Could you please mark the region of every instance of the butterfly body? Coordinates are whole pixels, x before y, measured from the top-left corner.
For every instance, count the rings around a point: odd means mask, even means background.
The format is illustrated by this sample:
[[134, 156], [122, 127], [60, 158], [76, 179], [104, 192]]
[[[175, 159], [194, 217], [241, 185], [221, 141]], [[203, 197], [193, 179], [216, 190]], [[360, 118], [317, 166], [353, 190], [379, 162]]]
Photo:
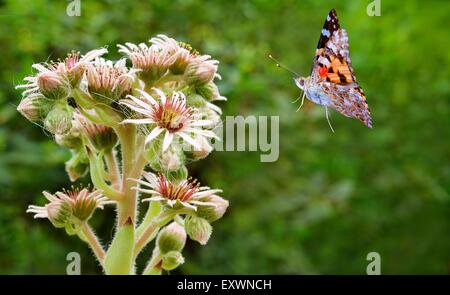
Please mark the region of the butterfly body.
[[302, 77], [294, 79], [297, 86], [305, 92], [305, 96], [311, 101], [316, 104], [324, 106], [330, 106], [330, 101], [328, 93], [324, 91], [323, 87], [320, 85], [313, 83], [312, 84], [309, 76], [305, 78], [303, 77]]
[[340, 27], [338, 19], [334, 8], [328, 15], [323, 28], [321, 34], [317, 47], [310, 76], [306, 77], [299, 77], [294, 79], [296, 85], [304, 91], [304, 95], [313, 103], [327, 107], [331, 107], [345, 116], [355, 118], [364, 123], [367, 127], [372, 128], [372, 122], [370, 113], [364, 92], [357, 82], [351, 65], [351, 61], [349, 55], [349, 49], [347, 32]]

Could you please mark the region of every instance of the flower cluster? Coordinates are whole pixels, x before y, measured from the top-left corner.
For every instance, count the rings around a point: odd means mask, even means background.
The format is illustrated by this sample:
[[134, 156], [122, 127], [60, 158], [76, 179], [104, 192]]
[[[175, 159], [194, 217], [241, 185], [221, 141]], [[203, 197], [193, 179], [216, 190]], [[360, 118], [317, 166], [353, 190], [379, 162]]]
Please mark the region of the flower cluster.
[[[171, 270], [185, 261], [181, 253], [187, 236], [203, 245], [208, 241], [212, 231], [211, 223], [221, 218], [228, 207], [228, 201], [217, 195], [223, 191], [203, 186], [188, 176], [187, 163], [204, 158], [214, 150], [210, 139], [219, 140], [214, 131], [220, 122], [221, 109], [214, 103], [226, 100], [220, 93], [214, 79], [222, 79], [217, 71], [219, 62], [193, 49], [189, 44], [177, 41], [164, 35], [158, 35], [147, 43], [118, 45], [118, 51], [125, 56], [115, 62], [104, 58], [106, 48], [97, 49], [82, 55], [72, 51], [65, 59], [32, 65], [37, 72], [32, 76], [24, 78], [25, 83], [17, 86], [22, 92], [23, 98], [16, 109], [29, 120], [38, 123], [53, 135], [57, 144], [70, 150], [72, 156], [66, 163], [66, 171], [71, 181], [76, 181], [89, 173], [94, 189], [80, 188], [53, 194], [43, 192], [49, 203], [44, 206], [31, 205], [27, 212], [34, 213], [36, 218], [47, 218], [56, 228], [65, 228], [69, 234], [76, 234], [90, 245], [107, 273], [133, 273], [132, 263], [141, 250], [154, 238], [158, 237], [153, 255], [144, 273], [159, 273], [163, 270]], [[88, 223], [89, 219], [96, 208], [100, 208], [111, 202], [117, 207], [117, 232], [106, 254]], [[137, 198], [150, 203], [146, 216], [138, 226]]]
[[[52, 128], [53, 124], [57, 124], [60, 119], [58, 116], [64, 116], [64, 114], [55, 114], [51, 115], [51, 111], [61, 105], [69, 97], [71, 90], [79, 87], [85, 72], [91, 61], [107, 52], [105, 48], [93, 50], [81, 57], [79, 53], [71, 52], [65, 60], [47, 63], [35, 64], [32, 67], [38, 72], [34, 75], [23, 79], [28, 83], [19, 85], [15, 88], [21, 89], [25, 89], [22, 94], [24, 98], [19, 105], [18, 110], [24, 116], [31, 121], [45, 120], [49, 122], [48, 130], [54, 134], [61, 134], [67, 132], [69, 128]], [[60, 107], [60, 112], [69, 113], [66, 117], [70, 117], [70, 112]]]

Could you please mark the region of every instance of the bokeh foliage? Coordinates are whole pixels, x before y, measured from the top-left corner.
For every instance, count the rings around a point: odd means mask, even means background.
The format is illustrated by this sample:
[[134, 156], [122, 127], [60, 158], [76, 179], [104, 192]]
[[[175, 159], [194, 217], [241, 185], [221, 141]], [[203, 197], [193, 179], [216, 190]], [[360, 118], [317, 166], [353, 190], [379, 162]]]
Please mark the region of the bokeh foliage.
[[[82, 52], [107, 44], [111, 52], [108, 57], [119, 58], [114, 44], [128, 42], [140, 43], [161, 32], [190, 43], [201, 52], [210, 54], [221, 61], [219, 70], [224, 79], [218, 85], [229, 101], [222, 104], [225, 115], [280, 115], [280, 158], [275, 163], [260, 163], [258, 152], [215, 152], [206, 160], [191, 165], [191, 173], [212, 187], [221, 187], [231, 204], [228, 214], [216, 224], [212, 239], [207, 246], [190, 243], [186, 253], [187, 262], [179, 271], [191, 274], [252, 274], [269, 273], [286, 274], [309, 273], [340, 274], [365, 274], [367, 252], [376, 251], [381, 254], [383, 274], [450, 273], [450, 108], [448, 19], [450, 8], [449, 1], [406, 1], [382, 0], [382, 16], [368, 17], [365, 8], [370, 1], [300, 1], [296, 0], [212, 1], [179, 0], [167, 1], [81, 1], [82, 16], [69, 18], [66, 13], [67, 1], [49, 1], [4, 0], [0, 5], [0, 274], [65, 273], [67, 252], [81, 252], [83, 273], [98, 273], [98, 267], [83, 243], [59, 230], [53, 229], [48, 221], [35, 221], [24, 211], [29, 203], [42, 203], [41, 190], [53, 191], [70, 185], [62, 164], [70, 155], [55, 145], [41, 127], [30, 124], [15, 111], [21, 94], [13, 89], [31, 70], [31, 63], [64, 57], [72, 49]], [[373, 116], [374, 130], [369, 130], [356, 121], [331, 113], [336, 134], [332, 134], [327, 125], [322, 108], [307, 103], [299, 113], [294, 112], [297, 106], [289, 103], [300, 94], [289, 74], [278, 69], [266, 58], [270, 52], [300, 73], [307, 74], [325, 16], [333, 6], [350, 36], [350, 52], [357, 77], [366, 92]], [[114, 212], [108, 208], [105, 214], [97, 213], [94, 222], [103, 240], [110, 241]]]

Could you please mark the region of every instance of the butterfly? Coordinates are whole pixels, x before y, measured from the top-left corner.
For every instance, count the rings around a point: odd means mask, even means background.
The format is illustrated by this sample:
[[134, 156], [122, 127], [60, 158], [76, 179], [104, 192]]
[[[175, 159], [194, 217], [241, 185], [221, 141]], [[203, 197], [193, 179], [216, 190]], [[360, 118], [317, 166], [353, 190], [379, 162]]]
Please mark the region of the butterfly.
[[356, 80], [349, 55], [349, 49], [348, 36], [346, 30], [340, 27], [339, 21], [335, 10], [333, 8], [327, 16], [323, 27], [321, 33], [314, 58], [310, 76], [306, 77], [297, 77], [294, 79], [295, 83], [303, 92], [302, 101], [300, 108], [303, 104], [305, 96], [314, 103], [325, 107], [326, 116], [331, 129], [334, 132], [329, 120], [328, 111], [328, 107], [332, 108], [339, 112], [344, 116], [358, 119], [368, 127], [372, 129], [372, 121], [371, 116], [364, 92]]

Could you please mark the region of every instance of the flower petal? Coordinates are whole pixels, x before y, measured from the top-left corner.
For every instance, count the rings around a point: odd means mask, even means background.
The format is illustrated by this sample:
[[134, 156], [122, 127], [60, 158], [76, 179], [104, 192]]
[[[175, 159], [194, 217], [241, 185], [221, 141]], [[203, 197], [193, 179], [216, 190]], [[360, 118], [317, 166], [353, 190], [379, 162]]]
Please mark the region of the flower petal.
[[210, 120], [197, 120], [195, 121], [188, 126], [197, 127], [207, 126], [212, 124], [212, 121]]
[[147, 201], [161, 201], [166, 200], [162, 197], [156, 196], [157, 197], [153, 197], [142, 199], [142, 202]]
[[178, 132], [177, 134], [185, 141], [193, 146], [198, 150], [202, 149], [201, 148], [199, 144], [192, 138], [190, 136], [183, 132]]
[[136, 91], [140, 93], [144, 99], [145, 99], [150, 102], [150, 103], [154, 105], [157, 104], [156, 100], [150, 95], [146, 92], [140, 89], [136, 89]]
[[173, 134], [168, 131], [166, 131], [163, 143], [162, 151], [165, 152], [172, 142], [173, 140]]
[[159, 134], [161, 134], [164, 129], [161, 128], [157, 126], [157, 127], [154, 128], [146, 138], [145, 140], [145, 144], [149, 143], [150, 142], [156, 138]]
[[123, 124], [129, 123], [132, 124], [150, 124], [155, 123], [153, 119], [127, 119], [120, 122]]
[[197, 211], [197, 207], [188, 203], [188, 202], [179, 201], [184, 207], [192, 209], [195, 211]]

